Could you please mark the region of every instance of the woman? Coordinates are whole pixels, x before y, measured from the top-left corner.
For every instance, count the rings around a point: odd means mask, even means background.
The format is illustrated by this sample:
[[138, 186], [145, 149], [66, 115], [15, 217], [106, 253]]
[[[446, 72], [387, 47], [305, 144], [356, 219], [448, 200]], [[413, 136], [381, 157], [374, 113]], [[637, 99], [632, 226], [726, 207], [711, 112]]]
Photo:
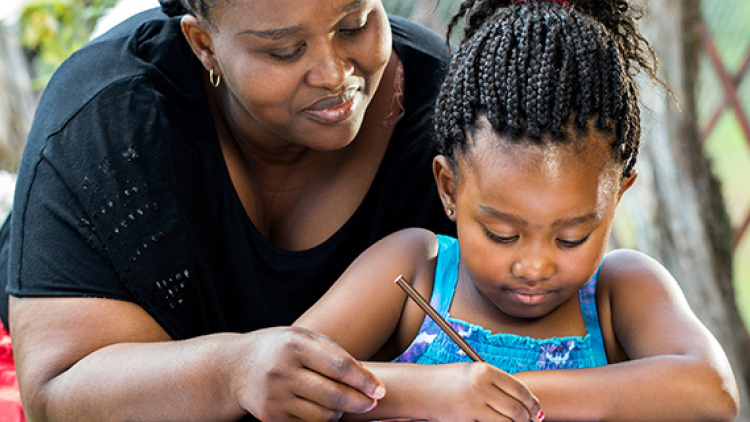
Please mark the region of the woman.
[[353, 259], [378, 238], [413, 225], [451, 234], [450, 222], [443, 214], [429, 170], [434, 151], [429, 117], [447, 62], [442, 38], [404, 20], [388, 19], [380, 0], [190, 0], [162, 5], [174, 18], [155, 10], [135, 16], [94, 41], [63, 64], [46, 89], [38, 109], [19, 174], [10, 235], [9, 281], [11, 328], [24, 407], [30, 420], [234, 420], [242, 418], [326, 420], [371, 409], [384, 394], [382, 383], [331, 341], [303, 329], [269, 328], [288, 325], [321, 296]]

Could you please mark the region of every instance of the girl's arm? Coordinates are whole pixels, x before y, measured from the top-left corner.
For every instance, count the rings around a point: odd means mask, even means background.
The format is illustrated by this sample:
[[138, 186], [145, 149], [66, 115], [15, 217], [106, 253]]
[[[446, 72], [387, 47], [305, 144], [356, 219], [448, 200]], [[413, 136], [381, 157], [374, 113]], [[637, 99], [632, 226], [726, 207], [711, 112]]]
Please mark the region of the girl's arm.
[[[327, 335], [358, 359], [369, 359], [377, 355], [379, 359], [393, 359], [408, 347], [417, 334], [425, 315], [393, 281], [402, 274], [425, 298], [431, 298], [438, 245], [435, 234], [419, 229], [408, 229], [390, 235], [374, 245], [362, 254], [323, 297], [294, 324]], [[397, 363], [370, 363], [364, 364], [386, 384], [386, 395], [372, 412], [361, 415], [347, 415], [347, 419], [369, 420], [391, 418], [409, 418], [441, 421], [460, 420], [490, 420], [536, 421], [540, 410], [538, 402], [528, 389], [515, 378], [496, 368], [483, 363], [468, 363], [432, 366]]]
[[602, 367], [586, 369], [528, 372], [516, 375], [539, 397], [549, 420], [681, 420], [733, 420], [737, 417], [739, 404], [737, 385], [725, 354], [717, 341], [693, 313], [676, 281], [663, 266], [645, 255], [634, 251], [617, 251], [608, 255], [601, 270], [597, 292], [598, 310], [610, 362], [624, 358], [628, 360]]
[[437, 240], [434, 234], [422, 229], [407, 229], [390, 235], [373, 245], [357, 258], [328, 292], [312, 307], [295, 322], [294, 326], [307, 328], [329, 336], [357, 359], [369, 359], [382, 349], [405, 348], [416, 335], [424, 315], [415, 304], [407, 302], [406, 295], [394, 281], [399, 275], [403, 275], [424, 297], [429, 298], [432, 292], [432, 281], [437, 253]]

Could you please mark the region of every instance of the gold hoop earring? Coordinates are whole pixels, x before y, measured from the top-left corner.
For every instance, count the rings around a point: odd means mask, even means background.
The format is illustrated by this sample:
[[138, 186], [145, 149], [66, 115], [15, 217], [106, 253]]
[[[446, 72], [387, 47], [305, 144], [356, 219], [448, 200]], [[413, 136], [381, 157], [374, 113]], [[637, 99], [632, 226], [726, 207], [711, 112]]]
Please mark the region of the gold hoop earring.
[[212, 67], [209, 71], [209, 80], [212, 85], [216, 88], [220, 85], [221, 79], [221, 75], [216, 75], [214, 72], [214, 67]]

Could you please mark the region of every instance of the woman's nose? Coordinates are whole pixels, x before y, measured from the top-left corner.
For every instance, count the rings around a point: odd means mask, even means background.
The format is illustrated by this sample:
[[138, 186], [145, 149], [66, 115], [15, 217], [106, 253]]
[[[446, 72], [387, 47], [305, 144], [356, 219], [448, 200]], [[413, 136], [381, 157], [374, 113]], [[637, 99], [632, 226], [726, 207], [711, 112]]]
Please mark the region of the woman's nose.
[[308, 72], [307, 77], [307, 81], [311, 86], [322, 87], [331, 90], [336, 90], [342, 88], [345, 84], [348, 77], [353, 71], [353, 67], [346, 59], [341, 48], [337, 48], [332, 41], [330, 41], [316, 50], [316, 55], [311, 67]]

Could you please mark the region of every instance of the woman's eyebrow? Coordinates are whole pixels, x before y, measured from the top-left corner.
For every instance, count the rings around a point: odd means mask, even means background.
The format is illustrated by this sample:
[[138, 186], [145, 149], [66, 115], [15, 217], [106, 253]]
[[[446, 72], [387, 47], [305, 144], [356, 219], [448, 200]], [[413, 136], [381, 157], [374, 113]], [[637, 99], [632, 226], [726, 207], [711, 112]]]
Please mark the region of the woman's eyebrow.
[[340, 13], [344, 14], [355, 10], [363, 6], [366, 2], [365, 0], [352, 0], [352, 1], [344, 5], [340, 8]]
[[261, 38], [273, 40], [277, 40], [296, 33], [302, 29], [301, 25], [294, 26], [276, 29], [262, 30], [245, 30], [238, 33], [237, 35], [250, 34]]

